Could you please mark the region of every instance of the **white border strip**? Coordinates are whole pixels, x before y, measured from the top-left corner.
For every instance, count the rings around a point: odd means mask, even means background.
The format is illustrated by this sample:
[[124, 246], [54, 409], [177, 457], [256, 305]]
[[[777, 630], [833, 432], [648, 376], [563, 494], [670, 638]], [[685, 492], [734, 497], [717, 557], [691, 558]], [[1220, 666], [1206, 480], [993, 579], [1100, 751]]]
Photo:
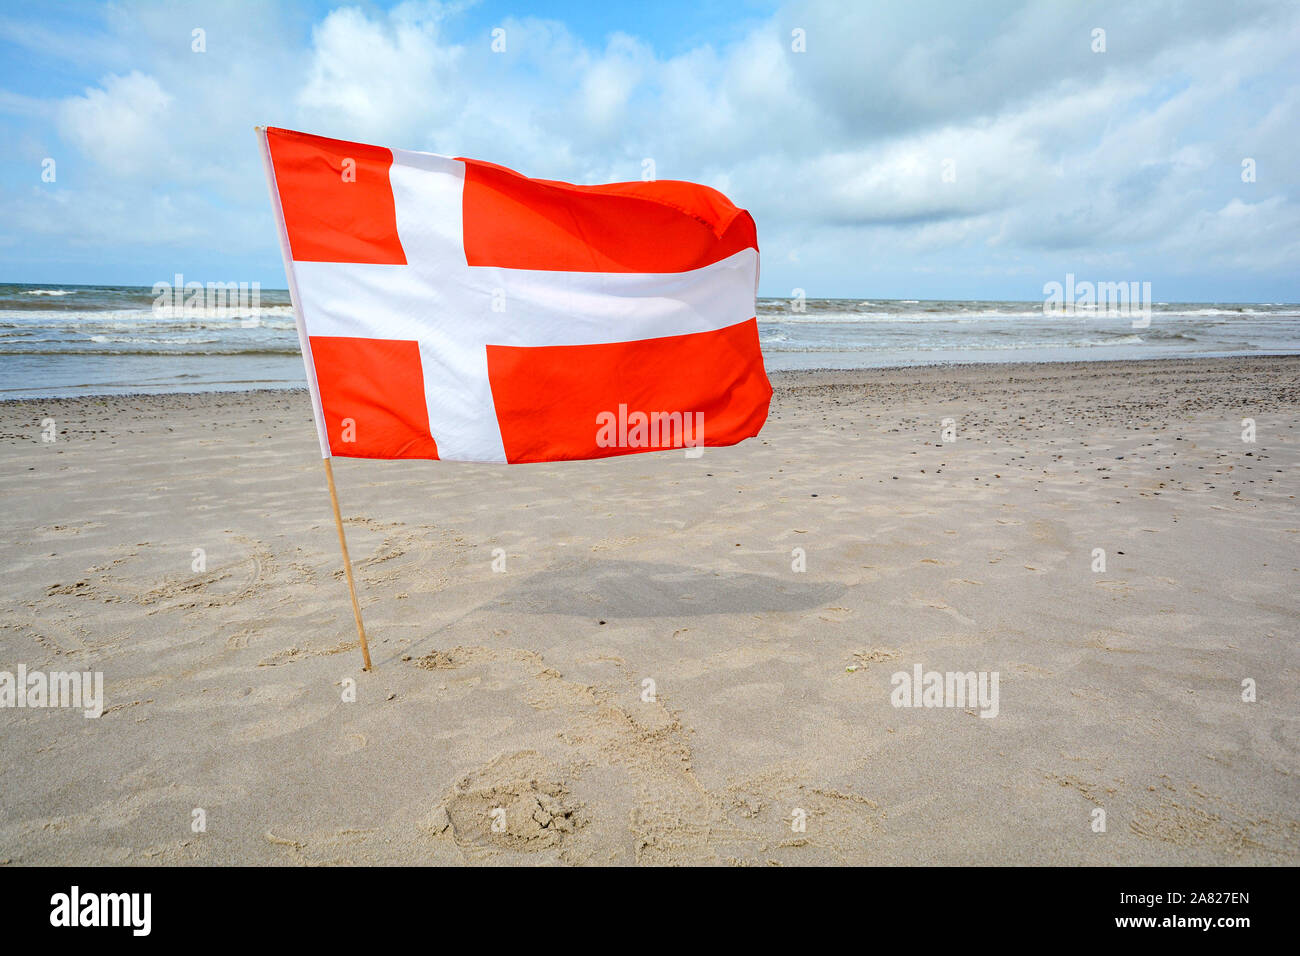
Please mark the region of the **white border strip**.
[[313, 409], [323, 459], [330, 459], [331, 455], [311, 349], [300, 303], [290, 246], [273, 165], [271, 161], [266, 128], [255, 127], [278, 231], [282, 257], [287, 278]]

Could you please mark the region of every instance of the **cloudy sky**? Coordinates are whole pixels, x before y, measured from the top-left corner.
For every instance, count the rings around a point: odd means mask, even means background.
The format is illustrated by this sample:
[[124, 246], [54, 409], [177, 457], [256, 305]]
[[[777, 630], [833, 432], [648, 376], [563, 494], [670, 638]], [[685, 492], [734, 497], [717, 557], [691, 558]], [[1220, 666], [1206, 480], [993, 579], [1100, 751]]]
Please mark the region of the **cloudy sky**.
[[0, 282], [144, 284], [184, 273], [187, 279], [285, 283], [252, 127], [261, 124], [498, 162], [535, 176], [588, 183], [639, 179], [652, 160], [655, 176], [711, 183], [755, 214], [763, 256], [761, 294], [858, 297], [1042, 299], [1044, 283], [1056, 280], [1149, 281], [1156, 301], [1300, 301], [1300, 5], [1289, 0], [1066, 2], [770, 2], [709, 0], [359, 3], [213, 2], [0, 5]]

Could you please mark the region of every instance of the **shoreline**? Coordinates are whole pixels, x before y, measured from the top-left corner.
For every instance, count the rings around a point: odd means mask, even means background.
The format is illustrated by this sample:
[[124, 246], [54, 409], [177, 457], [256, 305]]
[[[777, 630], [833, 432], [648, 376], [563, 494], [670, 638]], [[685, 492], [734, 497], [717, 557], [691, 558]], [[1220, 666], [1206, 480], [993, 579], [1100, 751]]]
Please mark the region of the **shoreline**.
[[[947, 370], [1047, 369], [1065, 367], [1084, 369], [1092, 367], [1127, 367], [1158, 363], [1162, 365], [1169, 363], [1267, 362], [1282, 359], [1300, 359], [1300, 350], [1292, 352], [1281, 352], [1133, 358], [1007, 362], [941, 362], [917, 364], [839, 368], [831, 367], [788, 369], [768, 369], [767, 374], [775, 390], [778, 384], [809, 377], [884, 375], [911, 371], [924, 372]], [[176, 390], [133, 392], [111, 392], [68, 395], [37, 395], [0, 398], [0, 406], [38, 402], [109, 399], [152, 398], [167, 396], [188, 397], [218, 395], [269, 395], [307, 391], [306, 383], [290, 384], [252, 388], [229, 388], [187, 391]]]

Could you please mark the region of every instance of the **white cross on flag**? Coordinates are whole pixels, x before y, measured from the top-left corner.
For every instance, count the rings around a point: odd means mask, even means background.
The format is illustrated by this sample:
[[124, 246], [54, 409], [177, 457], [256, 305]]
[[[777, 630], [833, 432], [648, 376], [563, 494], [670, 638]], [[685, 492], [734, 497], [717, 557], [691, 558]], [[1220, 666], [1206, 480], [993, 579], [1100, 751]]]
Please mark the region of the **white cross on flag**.
[[528, 178], [492, 163], [370, 146], [268, 127], [260, 133], [324, 456], [523, 462], [593, 458], [672, 448], [730, 445], [760, 433], [772, 393], [761, 359], [755, 314], [758, 252], [753, 219], [714, 189], [686, 182], [658, 181], [586, 186]]

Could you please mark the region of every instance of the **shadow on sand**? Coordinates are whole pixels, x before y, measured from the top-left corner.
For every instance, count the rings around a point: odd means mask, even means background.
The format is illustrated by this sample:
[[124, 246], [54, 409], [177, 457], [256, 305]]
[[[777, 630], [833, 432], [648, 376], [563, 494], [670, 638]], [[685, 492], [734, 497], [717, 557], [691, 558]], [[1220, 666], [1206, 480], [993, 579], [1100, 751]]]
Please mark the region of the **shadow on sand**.
[[842, 585], [808, 581], [806, 575], [792, 573], [784, 577], [738, 572], [716, 571], [679, 565], [623, 560], [610, 561], [589, 560], [560, 565], [531, 575], [499, 597], [496, 610], [541, 614], [561, 614], [609, 619], [697, 616], [719, 614], [807, 611], [825, 604], [844, 592]]

